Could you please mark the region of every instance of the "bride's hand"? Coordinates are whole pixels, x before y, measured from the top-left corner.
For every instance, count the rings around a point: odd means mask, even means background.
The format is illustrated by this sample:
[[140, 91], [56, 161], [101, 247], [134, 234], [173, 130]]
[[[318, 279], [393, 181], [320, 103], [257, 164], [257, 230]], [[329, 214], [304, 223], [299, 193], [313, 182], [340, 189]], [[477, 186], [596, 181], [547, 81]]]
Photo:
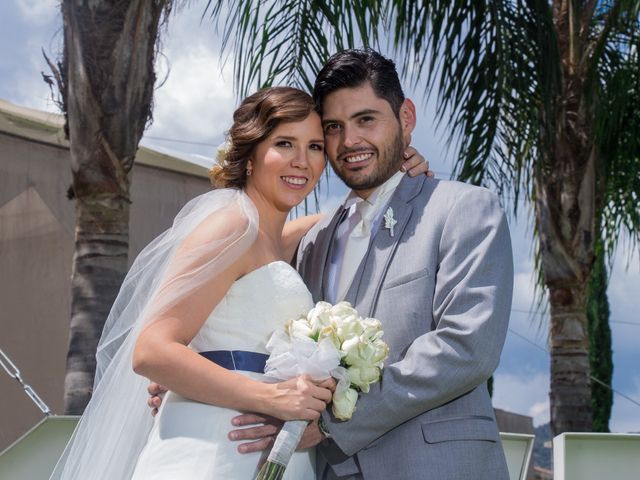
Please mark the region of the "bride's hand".
[[413, 146], [408, 146], [403, 153], [405, 160], [400, 169], [403, 172], [407, 172], [410, 177], [414, 177], [423, 174], [427, 175], [429, 177], [433, 177], [435, 176], [434, 172], [429, 169], [429, 163]]
[[332, 400], [332, 393], [335, 388], [335, 380], [329, 379], [319, 382], [314, 380], [308, 375], [302, 375], [283, 382], [272, 384], [273, 389], [272, 394], [268, 400], [268, 414], [283, 420], [315, 420], [319, 418], [321, 412], [325, 410], [327, 405]]

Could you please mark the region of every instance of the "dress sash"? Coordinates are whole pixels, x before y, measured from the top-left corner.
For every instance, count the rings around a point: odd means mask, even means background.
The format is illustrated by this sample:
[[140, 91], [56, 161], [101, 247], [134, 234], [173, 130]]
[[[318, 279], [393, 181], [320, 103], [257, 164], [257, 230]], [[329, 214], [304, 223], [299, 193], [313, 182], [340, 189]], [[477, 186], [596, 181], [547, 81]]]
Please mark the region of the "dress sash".
[[270, 355], [261, 353], [245, 351], [236, 351], [220, 350], [218, 351], [211, 351], [199, 352], [199, 354], [216, 364], [228, 370], [233, 370], [248, 371], [258, 373], [264, 373], [265, 364]]

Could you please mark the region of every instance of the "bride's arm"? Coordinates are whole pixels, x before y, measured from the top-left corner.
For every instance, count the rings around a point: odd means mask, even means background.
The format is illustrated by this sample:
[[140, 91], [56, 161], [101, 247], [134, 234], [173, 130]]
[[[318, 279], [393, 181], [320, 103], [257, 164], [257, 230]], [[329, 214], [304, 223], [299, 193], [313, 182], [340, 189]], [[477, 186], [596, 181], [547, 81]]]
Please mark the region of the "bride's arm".
[[186, 288], [183, 280], [195, 272], [202, 272], [214, 256], [225, 255], [223, 246], [218, 253], [207, 247], [211, 238], [224, 238], [225, 229], [238, 229], [238, 215], [218, 214], [204, 222], [181, 244], [158, 291], [156, 302], [166, 304], [166, 299], [176, 297], [167, 306], [151, 317], [137, 338], [133, 359], [133, 368], [137, 373], [163, 385], [181, 395], [194, 400], [229, 408], [258, 412], [284, 419], [316, 419], [331, 398], [331, 391], [318, 386], [308, 378], [300, 377], [276, 384], [268, 384], [256, 381], [218, 366], [187, 347], [216, 306], [236, 279], [250, 270], [250, 255], [243, 255], [213, 277], [201, 282], [195, 281]]
[[319, 221], [325, 216], [322, 214], [317, 214], [300, 217], [291, 221], [286, 222], [282, 234], [282, 239], [284, 247], [286, 260], [291, 262], [302, 237]]

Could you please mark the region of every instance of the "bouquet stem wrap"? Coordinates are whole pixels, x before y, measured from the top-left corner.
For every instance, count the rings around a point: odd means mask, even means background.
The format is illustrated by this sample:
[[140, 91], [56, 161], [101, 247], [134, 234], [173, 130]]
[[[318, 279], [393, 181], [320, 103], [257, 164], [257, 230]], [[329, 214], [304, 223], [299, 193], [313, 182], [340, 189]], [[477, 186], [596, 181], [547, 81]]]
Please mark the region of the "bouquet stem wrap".
[[277, 437], [273, 447], [268, 457], [266, 462], [257, 475], [256, 480], [279, 480], [283, 477], [286, 467], [290, 460], [303, 434], [308, 422], [303, 420], [286, 421]]

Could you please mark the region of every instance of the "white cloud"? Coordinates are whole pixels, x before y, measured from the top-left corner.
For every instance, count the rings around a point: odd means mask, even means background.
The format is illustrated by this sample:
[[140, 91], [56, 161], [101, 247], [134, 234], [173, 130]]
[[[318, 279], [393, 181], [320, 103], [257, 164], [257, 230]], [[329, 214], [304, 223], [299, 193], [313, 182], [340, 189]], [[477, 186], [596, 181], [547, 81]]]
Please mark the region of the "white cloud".
[[516, 272], [514, 276], [514, 286], [513, 293], [512, 310], [509, 324], [509, 328], [517, 334], [523, 335], [535, 343], [543, 347], [546, 345], [548, 328], [548, 316], [544, 314], [544, 302], [540, 308], [537, 308], [535, 286], [535, 281], [532, 263], [528, 260], [516, 264]]
[[529, 262], [527, 265], [516, 267], [517, 269], [514, 278], [513, 303], [514, 308], [526, 310], [532, 309], [535, 301], [535, 278], [534, 278], [532, 265]]
[[9, 39], [8, 46], [3, 52], [3, 64], [0, 68], [3, 80], [0, 84], [0, 96], [13, 103], [38, 109], [56, 112], [58, 108], [50, 101], [50, 90], [43, 80], [40, 72], [50, 73], [42, 53], [43, 48], [54, 62], [62, 49], [61, 42], [62, 35], [55, 32], [60, 32], [61, 16], [58, 1], [46, 1], [22, 0], [13, 2], [12, 8], [13, 18], [7, 18], [7, 27], [4, 33]]
[[[169, 73], [165, 83], [156, 90], [154, 104], [154, 122], [147, 132], [147, 136], [209, 143], [213, 145], [200, 147], [186, 144], [164, 143], [167, 147], [204, 154], [213, 157], [216, 145], [222, 142], [224, 132], [230, 127], [236, 102], [233, 91], [233, 82], [232, 61], [230, 60], [223, 66], [213, 26], [205, 21], [200, 23], [201, 10], [197, 7], [182, 10], [170, 19], [169, 28], [163, 38], [163, 55], [158, 58], [157, 67], [159, 81], [163, 80], [168, 69]], [[163, 144], [151, 138], [147, 143]]]
[[[45, 70], [44, 59], [39, 67], [35, 63], [34, 58], [30, 58], [34, 65], [27, 69], [19, 69], [14, 72], [12, 81], [15, 86], [14, 97], [8, 100], [14, 103], [32, 108], [55, 113], [61, 113], [56, 104], [52, 100], [51, 95], [51, 91], [48, 86], [44, 81], [40, 72], [44, 70], [46, 74], [50, 73]], [[57, 91], [54, 86], [54, 91], [57, 95]]]
[[15, 0], [21, 15], [25, 21], [33, 26], [40, 26], [48, 23], [52, 17], [60, 14], [59, 6], [60, 2], [57, 0]]
[[529, 370], [522, 370], [518, 374], [506, 373], [496, 373], [494, 377], [493, 404], [497, 408], [533, 417], [533, 421], [535, 426], [549, 422], [549, 399], [548, 395], [549, 385], [549, 375], [541, 372], [533, 372]]
[[161, 135], [188, 140], [200, 141], [222, 139], [223, 132], [230, 127], [235, 102], [233, 95], [231, 82], [225, 79], [232, 76], [229, 67], [225, 67], [224, 76], [220, 76], [220, 61], [217, 55], [204, 45], [195, 45], [185, 54], [174, 54], [173, 49], [164, 52], [171, 62], [171, 70], [165, 84], [157, 90], [154, 113], [153, 135]]

